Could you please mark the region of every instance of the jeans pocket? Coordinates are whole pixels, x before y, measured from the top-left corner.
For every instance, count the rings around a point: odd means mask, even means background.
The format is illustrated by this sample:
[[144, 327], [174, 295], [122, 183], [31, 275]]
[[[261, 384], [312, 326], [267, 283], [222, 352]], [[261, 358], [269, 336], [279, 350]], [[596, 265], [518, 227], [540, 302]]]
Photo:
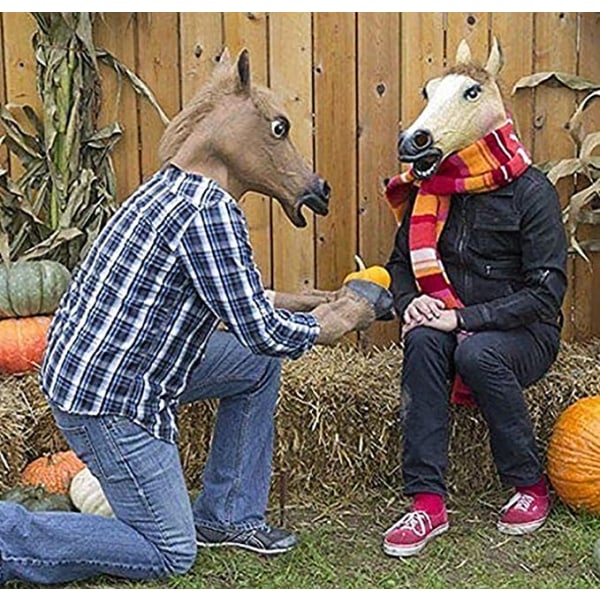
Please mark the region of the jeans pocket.
[[[98, 477], [104, 474], [93, 444], [88, 428], [85, 423], [81, 422], [86, 418], [67, 414], [54, 411], [55, 416], [58, 426], [70, 447], [75, 453], [85, 464], [89, 468], [92, 473]], [[76, 424], [79, 420], [82, 424]], [[93, 417], [87, 418], [91, 420]]]

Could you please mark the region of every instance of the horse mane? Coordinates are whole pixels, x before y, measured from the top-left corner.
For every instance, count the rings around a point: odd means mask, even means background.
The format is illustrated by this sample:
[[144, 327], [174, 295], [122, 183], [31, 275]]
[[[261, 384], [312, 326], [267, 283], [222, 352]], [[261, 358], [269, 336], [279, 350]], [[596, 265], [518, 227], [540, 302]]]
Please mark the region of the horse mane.
[[[161, 138], [158, 151], [160, 163], [164, 165], [169, 162], [185, 142], [191, 133], [199, 124], [215, 107], [218, 102], [222, 101], [224, 95], [235, 93], [234, 82], [225, 78], [210, 81], [207, 85], [202, 86], [198, 92], [168, 124]], [[266, 114], [270, 113], [269, 91], [259, 86], [251, 88], [250, 95], [253, 102], [260, 112]]]
[[168, 124], [161, 138], [158, 151], [160, 163], [164, 165], [170, 161], [189, 136], [195, 126], [198, 125], [207, 114], [213, 110], [214, 104], [214, 93], [211, 86], [203, 86], [201, 89]]

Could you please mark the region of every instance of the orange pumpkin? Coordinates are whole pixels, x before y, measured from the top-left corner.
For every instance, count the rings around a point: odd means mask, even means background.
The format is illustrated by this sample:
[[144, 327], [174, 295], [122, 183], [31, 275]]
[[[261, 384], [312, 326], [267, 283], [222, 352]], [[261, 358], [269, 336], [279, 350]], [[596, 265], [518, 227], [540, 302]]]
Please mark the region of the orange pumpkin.
[[33, 461], [26, 466], [21, 475], [21, 483], [36, 486], [43, 486], [48, 493], [68, 494], [70, 485], [72, 480], [75, 475], [85, 468], [85, 465], [72, 450], [43, 456]]
[[36, 370], [41, 363], [46, 344], [47, 332], [52, 319], [48, 316], [33, 316], [35, 317], [16, 318], [0, 320], [0, 374], [19, 374]]
[[372, 266], [368, 268], [366, 266], [359, 256], [355, 256], [355, 260], [360, 270], [347, 274], [342, 283], [345, 284], [352, 280], [360, 279], [370, 281], [379, 285], [389, 290], [391, 283], [391, 277], [388, 271], [384, 267], [377, 265]]
[[600, 515], [600, 395], [580, 399], [564, 411], [557, 420], [549, 442], [547, 461], [547, 472], [554, 489], [563, 502], [574, 509]]

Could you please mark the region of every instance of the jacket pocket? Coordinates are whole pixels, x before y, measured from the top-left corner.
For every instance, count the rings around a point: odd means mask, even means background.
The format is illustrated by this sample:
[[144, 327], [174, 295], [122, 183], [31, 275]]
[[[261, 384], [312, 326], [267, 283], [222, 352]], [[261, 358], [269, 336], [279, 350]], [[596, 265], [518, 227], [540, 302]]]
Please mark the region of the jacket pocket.
[[473, 200], [475, 207], [472, 229], [468, 245], [469, 250], [473, 253], [478, 260], [498, 259], [517, 260], [521, 253], [520, 230], [520, 216], [513, 206], [512, 196], [501, 196], [488, 195], [484, 197]]

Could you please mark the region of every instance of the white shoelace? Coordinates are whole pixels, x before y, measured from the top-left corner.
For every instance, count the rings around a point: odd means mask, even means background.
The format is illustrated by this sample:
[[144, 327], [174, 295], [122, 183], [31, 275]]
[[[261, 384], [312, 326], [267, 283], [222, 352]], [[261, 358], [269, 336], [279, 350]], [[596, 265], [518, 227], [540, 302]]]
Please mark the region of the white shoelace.
[[431, 519], [428, 513], [424, 511], [414, 511], [408, 513], [390, 527], [384, 534], [385, 535], [398, 528], [409, 530], [418, 536], [424, 536], [427, 532], [428, 526], [432, 529], [432, 524]]
[[520, 492], [517, 492], [512, 496], [506, 504], [502, 507], [501, 512], [504, 513], [514, 506], [517, 510], [527, 511], [535, 499], [533, 496]]

